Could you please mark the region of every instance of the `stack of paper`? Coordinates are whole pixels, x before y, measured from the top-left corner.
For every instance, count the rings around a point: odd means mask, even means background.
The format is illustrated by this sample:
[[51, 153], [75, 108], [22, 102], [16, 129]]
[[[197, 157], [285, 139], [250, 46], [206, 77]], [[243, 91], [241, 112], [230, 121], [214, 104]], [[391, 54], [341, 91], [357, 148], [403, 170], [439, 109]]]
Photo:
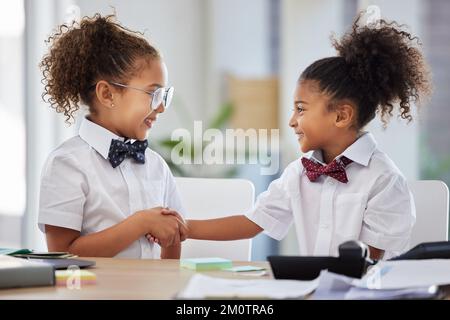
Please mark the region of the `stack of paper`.
[[372, 289], [354, 286], [354, 278], [349, 277], [333, 273], [326, 271], [322, 271], [319, 278], [319, 285], [312, 297], [313, 299], [322, 300], [342, 300], [346, 299], [357, 300], [370, 300], [375, 299], [379, 300], [396, 299], [429, 299], [437, 297], [438, 293], [438, 287], [434, 285], [429, 285], [412, 288], [396, 289]]
[[232, 298], [251, 299], [296, 299], [303, 298], [317, 288], [318, 280], [310, 281], [282, 280], [267, 280], [227, 279], [211, 277], [201, 274], [197, 274], [192, 277], [184, 290], [178, 294], [177, 298], [184, 299], [228, 299]]
[[319, 285], [313, 296], [314, 299], [429, 299], [438, 297], [439, 293], [438, 286], [450, 284], [450, 260], [446, 259], [432, 259], [428, 260], [414, 260], [382, 261], [372, 267], [362, 279], [356, 279], [336, 274], [326, 271], [322, 271], [319, 278]]

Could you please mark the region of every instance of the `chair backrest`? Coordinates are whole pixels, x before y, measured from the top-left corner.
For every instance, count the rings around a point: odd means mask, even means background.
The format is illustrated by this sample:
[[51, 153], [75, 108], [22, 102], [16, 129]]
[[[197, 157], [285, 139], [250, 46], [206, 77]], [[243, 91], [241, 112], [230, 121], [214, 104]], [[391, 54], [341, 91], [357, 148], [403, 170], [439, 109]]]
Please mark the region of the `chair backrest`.
[[415, 201], [417, 220], [412, 232], [410, 244], [411, 247], [423, 242], [448, 241], [449, 203], [449, 190], [447, 186], [443, 181], [430, 180], [409, 181], [409, 185]]
[[[208, 219], [243, 213], [252, 208], [254, 203], [255, 191], [253, 184], [250, 181], [242, 179], [219, 179], [197, 178], [181, 178], [177, 177], [175, 180], [179, 190], [188, 218], [193, 219]], [[230, 259], [236, 261], [249, 261], [251, 258], [251, 239], [238, 240], [232, 241], [215, 241], [197, 240], [187, 239], [182, 246], [181, 258], [212, 257], [218, 257]]]

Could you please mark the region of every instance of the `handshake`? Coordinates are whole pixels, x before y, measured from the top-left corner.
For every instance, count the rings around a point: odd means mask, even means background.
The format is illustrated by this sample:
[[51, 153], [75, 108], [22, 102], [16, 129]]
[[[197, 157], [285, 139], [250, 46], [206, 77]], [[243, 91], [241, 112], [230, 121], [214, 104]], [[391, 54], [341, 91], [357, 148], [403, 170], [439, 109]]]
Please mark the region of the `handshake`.
[[188, 237], [188, 228], [187, 223], [179, 213], [166, 207], [167, 208], [158, 207], [139, 212], [146, 215], [146, 221], [150, 220], [150, 224], [148, 226], [146, 236], [149, 242], [153, 242], [158, 244], [162, 247], [169, 247], [178, 245]]

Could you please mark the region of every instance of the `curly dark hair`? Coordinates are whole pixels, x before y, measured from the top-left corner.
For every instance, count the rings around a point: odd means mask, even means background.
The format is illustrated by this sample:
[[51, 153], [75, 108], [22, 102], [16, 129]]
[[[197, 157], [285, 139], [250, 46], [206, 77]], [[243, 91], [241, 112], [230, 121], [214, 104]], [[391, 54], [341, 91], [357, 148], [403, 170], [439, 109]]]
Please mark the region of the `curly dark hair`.
[[79, 23], [74, 22], [70, 25], [62, 24], [57, 29], [46, 41], [50, 46], [49, 52], [44, 56], [40, 64], [43, 76], [44, 91], [41, 97], [59, 113], [63, 113], [68, 123], [74, 119], [74, 114], [80, 107], [80, 102], [88, 106], [91, 112], [94, 112], [92, 105], [95, 90], [95, 84], [100, 80], [121, 82], [125, 83], [138, 72], [141, 66], [138, 60], [142, 59], [146, 61], [160, 57], [159, 52], [144, 38], [142, 33], [132, 31], [120, 25], [116, 20], [114, 15], [102, 16], [96, 13], [93, 17], [83, 17]]
[[332, 43], [339, 56], [324, 58], [316, 61], [306, 68], [298, 80], [315, 80], [318, 84], [319, 90], [331, 96], [330, 109], [334, 106], [334, 102], [347, 98], [357, 106], [357, 118], [356, 125], [359, 130], [367, 124], [379, 113], [385, 128], [392, 115], [394, 104], [398, 103], [401, 118], [411, 121], [411, 102], [420, 102], [420, 98], [428, 96], [431, 91], [431, 83], [429, 71], [419, 47], [421, 44], [418, 38], [413, 36], [405, 30], [404, 25], [379, 19], [378, 25], [358, 25], [362, 15], [361, 13], [355, 21], [350, 31], [343, 35], [340, 40], [332, 39]]

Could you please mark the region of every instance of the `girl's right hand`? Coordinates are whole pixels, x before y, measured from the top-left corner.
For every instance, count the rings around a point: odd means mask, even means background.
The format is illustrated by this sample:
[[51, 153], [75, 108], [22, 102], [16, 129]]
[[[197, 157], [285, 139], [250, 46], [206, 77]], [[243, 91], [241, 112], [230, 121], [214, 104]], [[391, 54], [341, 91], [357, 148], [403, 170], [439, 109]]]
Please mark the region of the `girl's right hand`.
[[[181, 242], [187, 239], [188, 228], [186, 223], [182, 216], [177, 212], [168, 208], [165, 208], [160, 212], [164, 215], [171, 215], [176, 217], [179, 223], [180, 236], [180, 240]], [[153, 242], [159, 244], [160, 242], [158, 238], [151, 234], [146, 234], [146, 237], [149, 242]]]
[[174, 215], [164, 214], [161, 212], [165, 209], [161, 207], [157, 207], [151, 209], [139, 211], [137, 214], [139, 216], [139, 220], [143, 227], [146, 235], [149, 234], [158, 240], [157, 243], [164, 247], [173, 245], [180, 241], [178, 236], [180, 233], [179, 222], [178, 218]]

